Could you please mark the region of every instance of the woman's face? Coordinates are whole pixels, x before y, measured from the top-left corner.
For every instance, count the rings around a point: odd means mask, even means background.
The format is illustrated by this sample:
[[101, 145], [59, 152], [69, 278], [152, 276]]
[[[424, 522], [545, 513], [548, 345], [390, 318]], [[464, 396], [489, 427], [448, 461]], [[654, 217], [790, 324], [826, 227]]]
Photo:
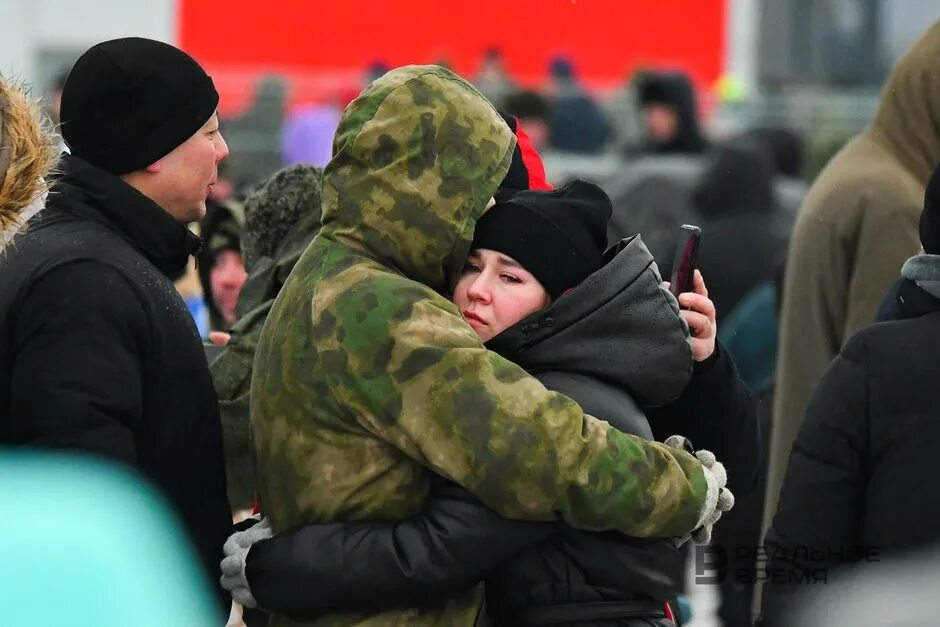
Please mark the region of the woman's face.
[[454, 292], [454, 301], [460, 308], [464, 317], [484, 343], [529, 315], [546, 307], [550, 300], [547, 292], [535, 278], [513, 259], [503, 254], [487, 249], [477, 249], [470, 254]]

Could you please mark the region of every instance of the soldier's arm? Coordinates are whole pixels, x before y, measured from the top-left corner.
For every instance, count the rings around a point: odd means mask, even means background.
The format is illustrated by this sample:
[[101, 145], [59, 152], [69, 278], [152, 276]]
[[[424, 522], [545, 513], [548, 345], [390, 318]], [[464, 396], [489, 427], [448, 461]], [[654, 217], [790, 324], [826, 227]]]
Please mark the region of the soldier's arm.
[[423, 513], [399, 522], [344, 522], [310, 525], [289, 530], [254, 545], [248, 553], [245, 572], [249, 586], [261, 608], [297, 620], [311, 620], [324, 613], [377, 612], [398, 608], [423, 607], [439, 599], [452, 597], [481, 581], [496, 567], [523, 549], [539, 543], [560, 530], [562, 525], [507, 520], [483, 505], [459, 486], [449, 483], [436, 492]]
[[[487, 350], [449, 301], [426, 298], [409, 304], [407, 316], [399, 323], [377, 316], [357, 316], [366, 306], [367, 290], [344, 295], [337, 326], [358, 331], [335, 335], [320, 347], [324, 363], [335, 350], [348, 365], [345, 372], [326, 372], [331, 391], [368, 431], [439, 474], [463, 486], [496, 511], [509, 518], [544, 520], [563, 519], [569, 526], [592, 530], [614, 530], [640, 537], [681, 535], [699, 526], [717, 498], [718, 487], [693, 456], [623, 433], [585, 414], [573, 400], [550, 391], [516, 365]], [[388, 337], [381, 345], [363, 345], [361, 337]]]

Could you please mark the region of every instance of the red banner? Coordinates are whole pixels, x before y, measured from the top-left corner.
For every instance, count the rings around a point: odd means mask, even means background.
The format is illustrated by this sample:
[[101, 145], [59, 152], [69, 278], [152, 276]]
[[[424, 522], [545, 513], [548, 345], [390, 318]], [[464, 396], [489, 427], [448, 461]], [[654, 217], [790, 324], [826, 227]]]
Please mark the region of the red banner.
[[246, 81], [264, 73], [278, 73], [291, 78], [291, 100], [317, 97], [327, 91], [361, 87], [366, 66], [378, 61], [390, 66], [446, 61], [455, 71], [473, 80], [485, 49], [498, 46], [514, 79], [526, 86], [543, 85], [550, 59], [561, 54], [571, 59], [584, 82], [601, 88], [621, 83], [638, 67], [683, 68], [700, 87], [710, 86], [722, 72], [725, 31], [725, 0], [268, 0], [179, 0], [179, 42], [216, 76], [226, 110], [238, 109], [248, 95]]

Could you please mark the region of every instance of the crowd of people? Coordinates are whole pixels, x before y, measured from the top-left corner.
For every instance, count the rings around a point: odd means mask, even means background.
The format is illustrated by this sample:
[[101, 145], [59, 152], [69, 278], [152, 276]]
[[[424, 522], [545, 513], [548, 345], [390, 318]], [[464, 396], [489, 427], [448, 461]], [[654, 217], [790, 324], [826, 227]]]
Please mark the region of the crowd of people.
[[[756, 128], [719, 142], [702, 132], [691, 82], [680, 73], [645, 73], [636, 84], [643, 142], [631, 128], [622, 132], [578, 84], [570, 62], [556, 60], [551, 104], [508, 83], [495, 50], [474, 85], [441, 66], [410, 66], [381, 72], [340, 114], [327, 164], [291, 163], [241, 196], [224, 177], [226, 145], [213, 80], [193, 58], [169, 44], [134, 37], [101, 42], [80, 56], [62, 86], [58, 136], [22, 86], [0, 78], [0, 472], [14, 480], [0, 489], [13, 521], [0, 539], [20, 624], [150, 625], [141, 615], [153, 611], [169, 624], [324, 625], [674, 625], [689, 620], [682, 601], [691, 546], [720, 548], [721, 619], [726, 626], [801, 624], [847, 602], [842, 578], [891, 576], [877, 565], [940, 542], [940, 495], [928, 478], [930, 439], [936, 429], [931, 373], [940, 368], [931, 333], [940, 321], [940, 24], [932, 26], [892, 72], [871, 126], [840, 151], [808, 189], [800, 180], [802, 140], [783, 128]], [[629, 134], [629, 173], [547, 176], [540, 148], [589, 153]], [[702, 227], [702, 250], [688, 291], [670, 285], [676, 239], [683, 222]], [[209, 319], [194, 315], [176, 287], [194, 257]], [[78, 494], [80, 523], [49, 517], [49, 502]], [[58, 595], [53, 573], [73, 573], [97, 593]]]

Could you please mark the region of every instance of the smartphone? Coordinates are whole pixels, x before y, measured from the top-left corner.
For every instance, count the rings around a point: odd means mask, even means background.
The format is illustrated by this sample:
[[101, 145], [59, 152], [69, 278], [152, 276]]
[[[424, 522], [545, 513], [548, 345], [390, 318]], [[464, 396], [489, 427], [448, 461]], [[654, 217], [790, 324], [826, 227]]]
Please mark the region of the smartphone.
[[693, 225], [683, 225], [680, 230], [680, 235], [675, 253], [670, 285], [670, 290], [676, 297], [680, 294], [692, 291], [694, 274], [697, 267], [697, 258], [701, 237], [701, 229]]

